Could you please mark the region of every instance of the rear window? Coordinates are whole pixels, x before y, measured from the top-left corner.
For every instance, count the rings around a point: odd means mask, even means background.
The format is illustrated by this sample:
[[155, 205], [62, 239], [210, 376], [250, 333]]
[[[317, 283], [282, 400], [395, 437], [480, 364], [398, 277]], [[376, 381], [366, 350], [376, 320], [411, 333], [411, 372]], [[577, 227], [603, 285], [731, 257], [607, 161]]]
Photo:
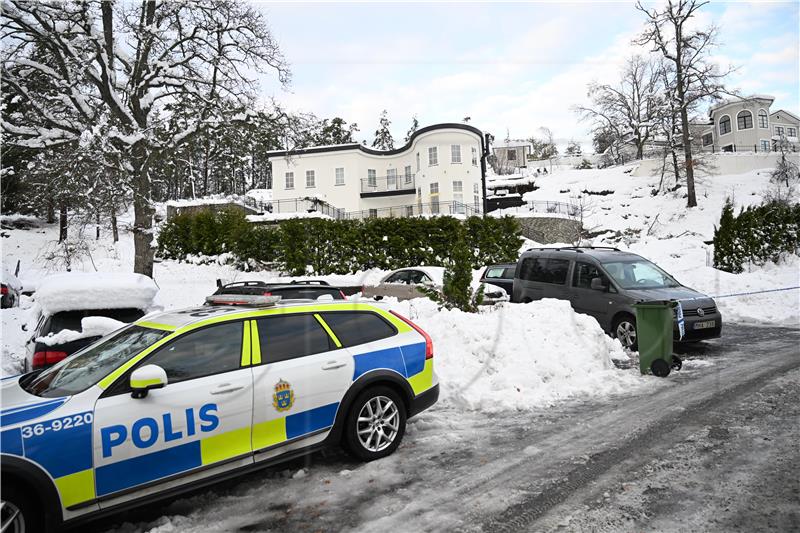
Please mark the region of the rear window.
[[569, 266], [569, 259], [538, 258], [530, 257], [523, 259], [520, 271], [520, 278], [527, 281], [565, 285]]
[[493, 267], [486, 270], [485, 278], [490, 279], [514, 279], [515, 266], [510, 267]]
[[396, 329], [382, 318], [375, 314], [367, 312], [332, 312], [321, 314], [322, 318], [332, 330], [344, 347], [356, 346], [390, 337], [396, 334]]
[[82, 331], [81, 322], [83, 318], [96, 316], [109, 318], [127, 323], [131, 323], [144, 316], [144, 311], [133, 308], [125, 308], [123, 309], [102, 309], [75, 311], [65, 311], [54, 314], [50, 319], [45, 331], [42, 332], [43, 336], [49, 333], [57, 333], [66, 329], [76, 331]]
[[262, 363], [272, 363], [292, 359], [327, 351], [335, 348], [332, 343], [328, 334], [313, 315], [292, 315], [262, 318], [257, 320], [259, 338], [262, 355]]

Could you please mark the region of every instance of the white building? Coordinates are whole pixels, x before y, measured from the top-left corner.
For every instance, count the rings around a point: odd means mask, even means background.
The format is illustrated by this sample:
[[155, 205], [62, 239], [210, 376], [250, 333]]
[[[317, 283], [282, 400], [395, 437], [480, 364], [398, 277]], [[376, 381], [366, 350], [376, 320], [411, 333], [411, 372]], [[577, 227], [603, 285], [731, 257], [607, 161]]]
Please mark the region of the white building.
[[394, 216], [416, 216], [422, 214], [455, 214], [474, 215], [483, 212], [485, 161], [484, 136], [480, 130], [465, 124], [450, 123], [433, 125], [418, 129], [404, 146], [390, 151], [375, 150], [356, 143], [267, 152], [272, 168], [273, 191], [272, 212], [277, 213], [314, 209], [315, 205], [339, 216], [354, 218]]

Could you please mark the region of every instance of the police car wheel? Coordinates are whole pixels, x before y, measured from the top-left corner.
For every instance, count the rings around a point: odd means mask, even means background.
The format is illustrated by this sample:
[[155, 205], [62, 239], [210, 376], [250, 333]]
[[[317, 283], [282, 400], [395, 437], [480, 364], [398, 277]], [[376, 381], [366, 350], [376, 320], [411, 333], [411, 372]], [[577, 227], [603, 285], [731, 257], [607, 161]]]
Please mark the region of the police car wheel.
[[356, 458], [363, 461], [370, 461], [387, 456], [394, 452], [399, 445], [404, 435], [406, 422], [406, 414], [404, 405], [398, 394], [388, 387], [375, 387], [362, 392], [356, 399], [349, 412], [345, 429], [344, 443], [347, 450]]
[[29, 496], [17, 487], [10, 484], [3, 484], [2, 489], [2, 500], [0, 503], [0, 529], [4, 533], [26, 533], [43, 531], [44, 527], [41, 518], [41, 513], [35, 513], [35, 507], [33, 502]]

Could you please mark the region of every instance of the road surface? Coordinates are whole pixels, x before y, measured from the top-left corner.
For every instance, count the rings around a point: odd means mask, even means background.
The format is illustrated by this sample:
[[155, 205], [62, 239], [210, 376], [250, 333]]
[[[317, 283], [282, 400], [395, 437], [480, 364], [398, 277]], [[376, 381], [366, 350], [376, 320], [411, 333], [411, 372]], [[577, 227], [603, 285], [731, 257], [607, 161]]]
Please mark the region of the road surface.
[[356, 463], [335, 450], [240, 478], [177, 501], [119, 515], [91, 525], [91, 530], [131, 533], [142, 531], [275, 531], [452, 531], [475, 532], [532, 531], [703, 531], [800, 531], [800, 330], [728, 325], [722, 339], [701, 344], [685, 352], [686, 369], [656, 382], [650, 391], [599, 401], [571, 403], [536, 412], [512, 412], [493, 415], [437, 408], [413, 420], [404, 443], [392, 457], [365, 465]]

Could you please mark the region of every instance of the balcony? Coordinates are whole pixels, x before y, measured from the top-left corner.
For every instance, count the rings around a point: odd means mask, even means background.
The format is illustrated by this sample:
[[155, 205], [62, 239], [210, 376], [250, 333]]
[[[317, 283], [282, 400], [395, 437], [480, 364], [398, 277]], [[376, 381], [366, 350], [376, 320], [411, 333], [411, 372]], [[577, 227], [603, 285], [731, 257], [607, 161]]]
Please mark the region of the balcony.
[[400, 218], [434, 216], [462, 216], [466, 217], [475, 216], [481, 216], [480, 206], [476, 206], [454, 201], [448, 201], [448, 202], [420, 203], [373, 209], [369, 209], [361, 211], [345, 213], [344, 218], [349, 219], [388, 218]]
[[361, 179], [361, 192], [360, 196], [363, 198], [414, 194], [416, 189], [414, 175], [398, 175], [394, 176], [369, 177]]

